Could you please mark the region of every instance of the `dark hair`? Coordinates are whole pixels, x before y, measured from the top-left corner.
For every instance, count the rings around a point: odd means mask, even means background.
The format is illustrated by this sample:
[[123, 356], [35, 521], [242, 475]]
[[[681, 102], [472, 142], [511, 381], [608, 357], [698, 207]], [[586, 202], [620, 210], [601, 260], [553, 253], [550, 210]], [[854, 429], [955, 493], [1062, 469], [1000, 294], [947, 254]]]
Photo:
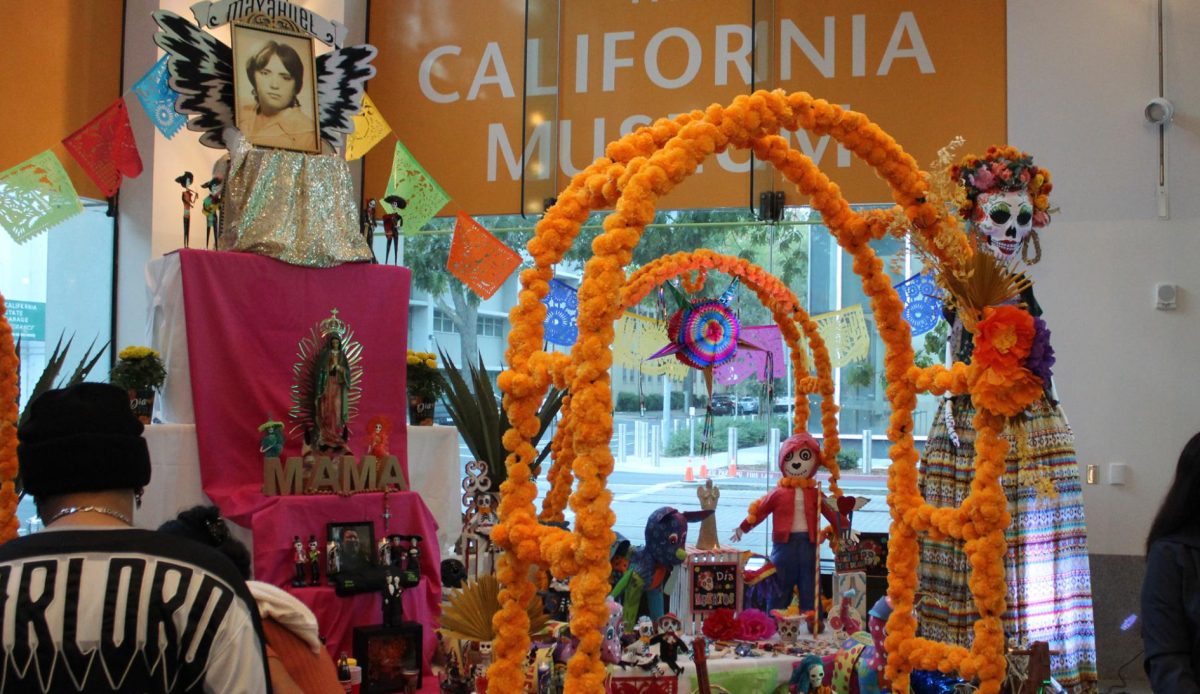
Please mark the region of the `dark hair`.
[[193, 175], [190, 171], [186, 171], [174, 180], [182, 186], [185, 187], [189, 185], [193, 182]]
[[215, 548], [230, 559], [244, 579], [249, 580], [251, 576], [251, 561], [250, 554], [245, 545], [230, 535], [226, 522], [221, 516], [218, 508], [214, 506], [195, 506], [178, 514], [176, 519], [165, 522], [158, 528], [159, 532], [181, 537]]
[[1197, 524], [1196, 510], [1200, 507], [1200, 433], [1196, 433], [1187, 443], [1180, 454], [1174, 480], [1151, 526], [1146, 542], [1146, 553], [1157, 539], [1171, 535], [1181, 530]]
[[278, 56], [284, 67], [294, 80], [296, 93], [299, 93], [303, 86], [304, 73], [303, 64], [298, 53], [291, 46], [273, 41], [269, 41], [246, 62], [246, 73], [251, 85], [257, 88], [256, 79], [256, 73], [265, 67], [272, 56]]

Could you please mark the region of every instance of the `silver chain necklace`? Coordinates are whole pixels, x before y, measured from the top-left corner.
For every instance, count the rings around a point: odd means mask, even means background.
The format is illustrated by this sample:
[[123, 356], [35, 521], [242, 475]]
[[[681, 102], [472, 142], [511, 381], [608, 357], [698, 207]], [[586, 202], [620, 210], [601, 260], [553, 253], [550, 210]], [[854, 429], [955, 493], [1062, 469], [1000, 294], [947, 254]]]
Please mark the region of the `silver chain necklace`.
[[129, 515], [108, 507], [88, 505], [86, 506], [75, 506], [63, 508], [53, 515], [45, 524], [47, 526], [64, 517], [78, 513], [85, 512], [93, 512], [103, 514], [118, 519], [131, 526], [133, 525], [133, 521]]

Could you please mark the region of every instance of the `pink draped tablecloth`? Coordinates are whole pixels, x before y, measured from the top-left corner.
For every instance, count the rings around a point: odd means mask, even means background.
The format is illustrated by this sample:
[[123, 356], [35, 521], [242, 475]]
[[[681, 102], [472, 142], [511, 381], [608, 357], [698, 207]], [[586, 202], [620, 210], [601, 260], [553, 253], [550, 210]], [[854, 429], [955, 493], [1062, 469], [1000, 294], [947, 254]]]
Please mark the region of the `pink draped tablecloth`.
[[[297, 360], [297, 343], [336, 308], [363, 347], [362, 393], [357, 418], [350, 422], [350, 445], [355, 454], [364, 455], [367, 445], [366, 421], [377, 414], [390, 417], [394, 425], [389, 451], [398, 457], [408, 478], [405, 381], [410, 272], [405, 268], [380, 265], [349, 264], [327, 269], [302, 268], [254, 254], [180, 250], [189, 364], [203, 490], [231, 521], [250, 529], [253, 538], [255, 578], [289, 589], [315, 612], [330, 653], [352, 652], [352, 627], [382, 623], [380, 594], [337, 597], [331, 587], [292, 588], [292, 537], [315, 535], [324, 551], [327, 523], [373, 521], [377, 539], [383, 537], [383, 493], [264, 497], [258, 425], [269, 418], [285, 421], [291, 402], [292, 366]], [[424, 501], [414, 492], [389, 493], [391, 515], [388, 532], [419, 535], [431, 541], [422, 544], [422, 583], [403, 595], [405, 620], [424, 624], [424, 666], [428, 674], [440, 606], [440, 558], [436, 523]], [[283, 456], [300, 454], [299, 436], [289, 434]]]

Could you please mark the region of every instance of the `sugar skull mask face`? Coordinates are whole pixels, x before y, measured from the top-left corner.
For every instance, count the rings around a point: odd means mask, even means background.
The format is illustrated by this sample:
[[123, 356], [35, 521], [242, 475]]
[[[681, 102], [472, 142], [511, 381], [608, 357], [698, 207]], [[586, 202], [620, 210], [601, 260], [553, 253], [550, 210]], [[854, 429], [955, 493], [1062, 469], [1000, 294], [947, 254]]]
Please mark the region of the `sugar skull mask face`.
[[667, 614], [659, 618], [658, 623], [658, 627], [659, 633], [677, 633], [681, 631], [682, 625], [678, 619], [671, 614]]
[[1034, 210], [1027, 191], [1011, 191], [1009, 192], [981, 193], [978, 198], [976, 217], [974, 221], [976, 230], [983, 236], [988, 248], [1001, 259], [1008, 259], [1014, 256], [1020, 248], [1022, 243], [1032, 230]]
[[796, 642], [800, 630], [801, 618], [798, 616], [791, 616], [776, 612], [772, 615], [775, 620], [779, 637], [780, 643], [792, 643]]

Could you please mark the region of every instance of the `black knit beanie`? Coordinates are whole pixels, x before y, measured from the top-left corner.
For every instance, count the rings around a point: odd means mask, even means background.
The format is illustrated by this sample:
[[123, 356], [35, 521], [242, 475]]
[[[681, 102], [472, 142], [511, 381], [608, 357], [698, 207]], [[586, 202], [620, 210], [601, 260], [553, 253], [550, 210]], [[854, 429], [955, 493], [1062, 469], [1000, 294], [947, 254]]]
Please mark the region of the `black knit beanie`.
[[132, 414], [128, 393], [114, 385], [85, 382], [68, 388], [47, 391], [29, 404], [27, 421], [18, 429], [18, 458], [24, 489], [37, 499], [78, 492], [140, 488], [148, 484], [151, 474], [150, 460], [141, 422]]

